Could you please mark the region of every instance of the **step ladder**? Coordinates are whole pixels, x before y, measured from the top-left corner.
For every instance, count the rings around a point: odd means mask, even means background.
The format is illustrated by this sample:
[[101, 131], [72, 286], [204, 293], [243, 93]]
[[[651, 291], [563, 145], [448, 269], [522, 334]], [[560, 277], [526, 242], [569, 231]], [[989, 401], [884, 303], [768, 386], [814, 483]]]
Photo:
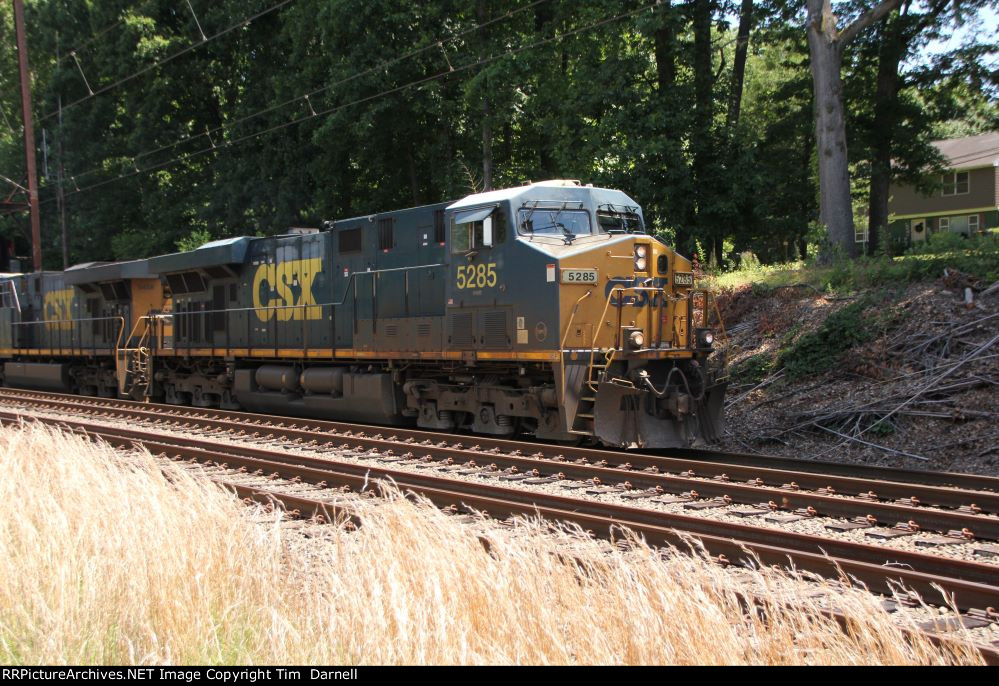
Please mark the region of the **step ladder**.
[[[593, 350], [591, 354], [591, 360], [587, 370], [587, 377], [582, 386], [582, 392], [569, 433], [582, 436], [594, 436], [594, 412], [598, 385], [605, 377], [607, 368], [612, 364], [616, 350], [610, 349], [606, 351]], [[602, 363], [595, 360], [597, 354], [603, 352], [604, 358]]]
[[[148, 399], [152, 394], [152, 358], [149, 343], [151, 336], [151, 328], [149, 318], [143, 316], [136, 325], [137, 329], [140, 322], [145, 321], [145, 325], [141, 335], [133, 346], [118, 348], [116, 358], [116, 368], [119, 394], [137, 398]], [[134, 338], [131, 334], [127, 340], [126, 345]]]

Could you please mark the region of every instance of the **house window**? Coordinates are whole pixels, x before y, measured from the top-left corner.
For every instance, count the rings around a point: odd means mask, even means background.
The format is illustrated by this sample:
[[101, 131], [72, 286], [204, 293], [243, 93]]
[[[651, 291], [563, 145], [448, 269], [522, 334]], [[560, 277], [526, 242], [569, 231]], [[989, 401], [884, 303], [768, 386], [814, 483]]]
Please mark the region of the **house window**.
[[[947, 228], [952, 232], [967, 235], [970, 227], [970, 216], [953, 216], [948, 218]], [[977, 223], [977, 214], [975, 217]]]
[[968, 227], [969, 233], [977, 233], [979, 230], [979, 215], [975, 214], [968, 217]]
[[868, 243], [868, 226], [855, 226], [855, 243]]
[[942, 196], [949, 196], [969, 194], [969, 172], [954, 172], [944, 174], [942, 178], [943, 185], [942, 192]]
[[949, 231], [950, 227], [950, 217], [941, 217], [939, 220], [939, 227], [938, 227], [940, 231]]

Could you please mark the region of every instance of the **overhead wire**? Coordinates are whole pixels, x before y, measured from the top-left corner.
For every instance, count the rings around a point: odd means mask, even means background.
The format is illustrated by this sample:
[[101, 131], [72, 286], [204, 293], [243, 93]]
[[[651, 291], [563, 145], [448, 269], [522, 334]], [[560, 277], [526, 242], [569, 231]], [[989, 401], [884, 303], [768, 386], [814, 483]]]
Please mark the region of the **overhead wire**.
[[[129, 178], [161, 169], [220, 149], [233, 147], [249, 140], [352, 107], [450, 76], [492, 63], [550, 43], [556, 42], [647, 11], [655, 12], [661, 5], [654, 3], [524, 45], [463, 65], [392, 88], [346, 103], [317, 111], [313, 110], [308, 114], [254, 133], [228, 140], [221, 144], [209, 146], [142, 169], [136, 168], [135, 170], [91, 185], [65, 192], [66, 196], [87, 192]], [[47, 203], [54, 199], [50, 198], [42, 202]]]
[[[214, 144], [213, 135], [222, 133], [248, 121], [296, 103], [304, 103], [312, 107], [311, 98], [374, 72], [382, 71], [426, 52], [441, 48], [446, 43], [450, 43], [530, 9], [551, 0], [535, 0], [529, 4], [459, 32], [449, 37], [436, 40], [402, 55], [384, 61], [332, 83], [303, 94], [211, 128], [206, 127], [205, 131], [183, 137], [154, 149], [140, 152], [133, 156], [128, 156], [129, 163], [135, 164], [147, 157], [204, 137]], [[75, 175], [77, 180], [104, 170], [101, 165]], [[445, 52], [445, 58], [451, 66]]]
[[[92, 91], [88, 82], [88, 94], [63, 106], [63, 112], [92, 99], [157, 68], [212, 41], [248, 24], [289, 4], [295, 0], [281, 0], [275, 4], [255, 14], [228, 26], [214, 34], [187, 46], [157, 61], [146, 66], [131, 74]], [[39, 117], [39, 123], [58, 115], [58, 109]]]
[[[56, 58], [56, 64], [60, 63], [65, 60], [70, 59], [71, 55], [79, 53], [84, 50], [92, 43], [123, 23], [125, 22], [125, 16], [120, 16], [116, 21], [99, 30], [82, 42], [76, 45], [64, 54]], [[137, 12], [154, 3], [150, 2], [145, 2], [134, 8], [123, 9], [123, 12]]]

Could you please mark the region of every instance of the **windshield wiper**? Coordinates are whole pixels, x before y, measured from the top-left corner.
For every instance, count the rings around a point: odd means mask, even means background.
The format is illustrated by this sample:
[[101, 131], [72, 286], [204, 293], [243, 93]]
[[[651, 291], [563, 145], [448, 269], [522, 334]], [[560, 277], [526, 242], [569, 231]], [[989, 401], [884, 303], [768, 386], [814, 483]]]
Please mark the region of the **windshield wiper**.
[[560, 229], [564, 236], [565, 244], [570, 245], [575, 238], [575, 234], [571, 231], [563, 224], [559, 222], [557, 222], [552, 225]]

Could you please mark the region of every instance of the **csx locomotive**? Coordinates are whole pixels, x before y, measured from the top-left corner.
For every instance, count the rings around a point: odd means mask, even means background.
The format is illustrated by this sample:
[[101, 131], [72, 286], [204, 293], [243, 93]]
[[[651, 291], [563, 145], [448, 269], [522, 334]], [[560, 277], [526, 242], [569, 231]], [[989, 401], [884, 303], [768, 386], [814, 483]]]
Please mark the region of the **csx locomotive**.
[[691, 262], [645, 232], [642, 209], [623, 192], [566, 181], [550, 181], [471, 195], [458, 201], [324, 223], [323, 230], [263, 238], [241, 237], [211, 242], [195, 250], [137, 261], [83, 264], [64, 271], [0, 276], [0, 380], [7, 386], [269, 413], [495, 435], [525, 434], [549, 441], [588, 441], [618, 447], [686, 447], [713, 440], [720, 433], [725, 382], [713, 348], [710, 293], [695, 288]]

